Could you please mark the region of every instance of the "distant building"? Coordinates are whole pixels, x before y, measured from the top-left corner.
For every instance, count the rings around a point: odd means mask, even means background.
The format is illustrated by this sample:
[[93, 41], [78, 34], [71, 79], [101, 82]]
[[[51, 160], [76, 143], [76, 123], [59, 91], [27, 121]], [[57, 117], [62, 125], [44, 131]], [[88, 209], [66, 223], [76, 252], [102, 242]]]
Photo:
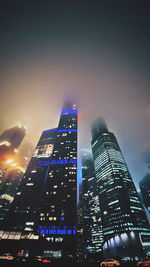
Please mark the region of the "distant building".
[[150, 174], [147, 174], [140, 182], [139, 184], [142, 196], [143, 202], [148, 211], [150, 212]]
[[21, 169], [18, 165], [17, 167], [13, 167], [3, 174], [4, 179], [0, 192], [0, 228], [2, 228], [3, 224], [4, 221], [10, 208], [10, 206], [15, 196], [21, 181], [24, 173], [22, 167]]
[[31, 158], [34, 152], [34, 148], [35, 149], [33, 145], [32, 144], [28, 142], [24, 142], [20, 147], [16, 156], [16, 161], [18, 161], [22, 167], [26, 169]]
[[10, 157], [16, 153], [18, 148], [20, 145], [22, 141], [25, 136], [26, 128], [22, 126], [17, 126], [12, 128], [11, 128], [4, 131], [0, 137], [0, 160], [4, 160], [6, 158]]
[[82, 184], [79, 184], [79, 202], [77, 208], [77, 261], [79, 262], [83, 262], [85, 259], [85, 248], [84, 244], [83, 227], [84, 229], [83, 222], [83, 212], [82, 205], [83, 199]]
[[144, 153], [143, 158], [148, 168], [150, 169], [150, 149], [149, 149]]
[[38, 222], [40, 206], [42, 196], [46, 180], [49, 162], [52, 154], [55, 140], [56, 134], [57, 129], [51, 129], [43, 132], [38, 143], [30, 161], [26, 170], [18, 191], [13, 202], [11, 206], [6, 223], [7, 229], [11, 231], [17, 231], [26, 236], [30, 235], [31, 232], [34, 231]]
[[136, 189], [126, 164], [116, 138], [113, 133], [109, 132], [103, 119], [101, 117], [92, 124], [92, 148], [94, 163], [96, 180], [98, 191], [100, 206], [104, 238], [104, 244], [103, 249], [105, 257], [121, 257], [125, 256], [134, 257], [146, 254], [148, 254], [150, 250], [150, 228]]
[[85, 254], [87, 258], [93, 258], [100, 255], [102, 252], [102, 246], [104, 241], [102, 229], [101, 218], [99, 199], [97, 192], [97, 186], [95, 176], [94, 164], [92, 158], [87, 155], [83, 155], [82, 160], [82, 182], [83, 198], [82, 202], [83, 216], [83, 230], [84, 236]]

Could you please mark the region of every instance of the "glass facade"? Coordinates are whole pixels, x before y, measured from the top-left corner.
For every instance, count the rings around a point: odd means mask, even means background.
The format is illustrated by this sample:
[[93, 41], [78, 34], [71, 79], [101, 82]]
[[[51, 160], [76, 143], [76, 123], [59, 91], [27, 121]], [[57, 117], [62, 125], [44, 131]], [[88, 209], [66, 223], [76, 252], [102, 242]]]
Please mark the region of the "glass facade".
[[55, 144], [48, 171], [48, 175], [41, 204], [39, 225], [37, 231], [40, 235], [40, 238], [48, 240], [50, 244], [51, 243], [62, 247], [64, 251], [68, 249], [74, 253], [75, 253], [76, 239], [76, 220], [77, 198], [77, 114], [76, 105], [70, 106], [65, 106], [61, 113], [60, 121], [59, 122]]
[[95, 177], [94, 166], [93, 160], [89, 156], [85, 155], [82, 158], [82, 177], [83, 199], [82, 204], [83, 212], [84, 240], [85, 250], [85, 254], [88, 258], [94, 254], [100, 254], [102, 251], [103, 240], [103, 236], [101, 220], [100, 208], [98, 195], [97, 194]]
[[52, 150], [55, 141], [56, 133], [56, 129], [51, 129], [51, 130], [43, 132], [39, 141], [37, 145], [34, 153], [29, 163], [19, 188], [12, 204], [7, 218], [5, 224], [5, 228], [9, 231], [16, 231], [21, 233], [23, 238], [27, 238], [35, 231], [39, 215], [40, 209], [40, 205], [43, 193], [44, 187], [46, 182], [48, 166], [51, 158]]
[[116, 256], [130, 256], [143, 255], [143, 249], [148, 252], [150, 243], [150, 231], [147, 219], [132, 179], [122, 154], [116, 138], [113, 133], [109, 132], [105, 123], [101, 118], [93, 124], [92, 131], [92, 148], [94, 163], [96, 180], [100, 204], [102, 222], [104, 237], [104, 244], [103, 248], [105, 257]]
[[139, 186], [140, 184], [140, 189], [142, 194], [142, 198], [145, 206], [149, 212], [150, 214], [150, 174], [148, 174], [140, 181]]
[[19, 168], [15, 167], [5, 172], [4, 176], [4, 179], [2, 187], [0, 191], [0, 228], [4, 227], [3, 226], [4, 221], [7, 215], [11, 204], [15, 196], [21, 181], [24, 173]]

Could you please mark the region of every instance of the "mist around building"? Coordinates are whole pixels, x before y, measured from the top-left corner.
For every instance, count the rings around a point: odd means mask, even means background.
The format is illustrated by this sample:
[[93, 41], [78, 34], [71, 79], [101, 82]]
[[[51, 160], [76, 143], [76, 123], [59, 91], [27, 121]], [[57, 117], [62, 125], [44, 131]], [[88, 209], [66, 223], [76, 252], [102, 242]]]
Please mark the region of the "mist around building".
[[[25, 264], [33, 263], [38, 264], [68, 264], [91, 266], [107, 266], [107, 259], [114, 259], [113, 266], [123, 265], [134, 266], [150, 256], [150, 226], [148, 218], [150, 211], [150, 173], [141, 178], [139, 193], [136, 188], [116, 137], [110, 130], [104, 119], [100, 117], [94, 121], [91, 127], [91, 152], [85, 151], [78, 146], [79, 133], [78, 132], [78, 109], [75, 103], [68, 102], [63, 105], [60, 116], [55, 128], [44, 129], [40, 134], [40, 138], [35, 148], [29, 143], [24, 143], [23, 140], [28, 130], [25, 126], [19, 125], [4, 131], [0, 137], [0, 262], [4, 263]], [[77, 173], [81, 173], [82, 183], [78, 184]], [[81, 172], [78, 171], [80, 155], [81, 157]]]

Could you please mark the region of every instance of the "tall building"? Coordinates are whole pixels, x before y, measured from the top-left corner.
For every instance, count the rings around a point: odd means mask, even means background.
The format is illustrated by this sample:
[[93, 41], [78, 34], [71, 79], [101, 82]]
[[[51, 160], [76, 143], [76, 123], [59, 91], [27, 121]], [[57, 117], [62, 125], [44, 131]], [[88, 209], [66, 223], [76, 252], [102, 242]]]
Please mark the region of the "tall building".
[[53, 245], [60, 254], [63, 253], [63, 256], [75, 255], [76, 245], [76, 220], [77, 198], [77, 111], [75, 105], [71, 105], [66, 104], [62, 110], [58, 127], [56, 139], [52, 156], [49, 168], [49, 171], [46, 183], [41, 205], [39, 226], [38, 231], [42, 239], [48, 240], [49, 244]]
[[139, 186], [140, 184], [140, 188], [142, 195], [143, 202], [148, 211], [150, 212], [150, 174], [148, 174], [140, 181]]
[[105, 257], [120, 257], [127, 256], [134, 257], [149, 253], [150, 237], [150, 230], [147, 219], [132, 179], [123, 156], [116, 138], [113, 133], [109, 132], [103, 119], [101, 117], [92, 124], [92, 148], [94, 163], [96, 180], [98, 191], [104, 237], [104, 244], [103, 249]]
[[101, 216], [100, 209], [99, 200], [97, 192], [97, 185], [95, 180], [95, 176], [94, 165], [92, 158], [88, 155], [83, 155], [82, 160], [82, 182], [83, 198], [82, 202], [83, 214], [83, 230], [84, 236], [85, 254], [87, 258], [94, 258], [99, 257], [102, 252], [103, 238], [102, 226], [101, 221]]
[[150, 149], [148, 148], [146, 152], [145, 152], [143, 156], [143, 160], [144, 160], [149, 170], [150, 168]]
[[51, 129], [43, 132], [38, 143], [30, 161], [27, 168], [21, 183], [19, 189], [13, 202], [10, 209], [5, 226], [6, 230], [15, 231], [23, 238], [30, 235], [35, 230], [38, 219], [40, 207], [41, 200], [46, 180], [46, 177], [49, 163], [53, 150], [56, 134], [56, 129]]
[[15, 127], [5, 130], [0, 137], [0, 159], [2, 160], [11, 156], [15, 154], [22, 141], [25, 136], [26, 128], [22, 126], [15, 126]]
[[19, 240], [20, 242], [15, 243], [15, 247], [22, 248], [26, 247], [34, 253], [40, 253], [38, 254], [53, 257], [67, 257], [75, 254], [76, 246], [76, 223], [77, 189], [77, 111], [75, 105], [67, 105], [62, 110], [59, 123], [58, 128], [49, 130], [43, 132], [32, 157], [29, 163], [21, 184], [14, 200], [12, 204], [7, 218], [5, 224], [5, 228], [1, 233], [2, 240], [7, 239]]
[[11, 168], [4, 174], [5, 178], [2, 187], [0, 191], [0, 228], [2, 228], [3, 224], [4, 221], [7, 215], [11, 204], [15, 196], [21, 181], [24, 173], [23, 170], [24, 169], [19, 167], [21, 166], [15, 166]]
[[79, 200], [77, 208], [77, 262], [79, 262], [79, 263], [84, 261], [85, 259], [85, 248], [84, 244], [83, 227], [84, 227], [83, 224], [83, 211], [82, 207], [83, 199], [82, 188], [82, 184], [79, 184]]
[[23, 168], [26, 169], [31, 158], [34, 152], [35, 148], [30, 142], [24, 142], [19, 149], [17, 154], [16, 155], [15, 160], [18, 161]]

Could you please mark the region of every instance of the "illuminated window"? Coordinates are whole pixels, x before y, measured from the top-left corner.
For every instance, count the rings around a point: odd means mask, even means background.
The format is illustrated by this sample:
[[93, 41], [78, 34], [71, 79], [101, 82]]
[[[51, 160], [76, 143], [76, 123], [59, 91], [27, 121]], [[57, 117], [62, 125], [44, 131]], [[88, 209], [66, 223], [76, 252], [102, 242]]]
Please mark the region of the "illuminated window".
[[26, 186], [33, 186], [35, 184], [33, 183], [27, 183]]

